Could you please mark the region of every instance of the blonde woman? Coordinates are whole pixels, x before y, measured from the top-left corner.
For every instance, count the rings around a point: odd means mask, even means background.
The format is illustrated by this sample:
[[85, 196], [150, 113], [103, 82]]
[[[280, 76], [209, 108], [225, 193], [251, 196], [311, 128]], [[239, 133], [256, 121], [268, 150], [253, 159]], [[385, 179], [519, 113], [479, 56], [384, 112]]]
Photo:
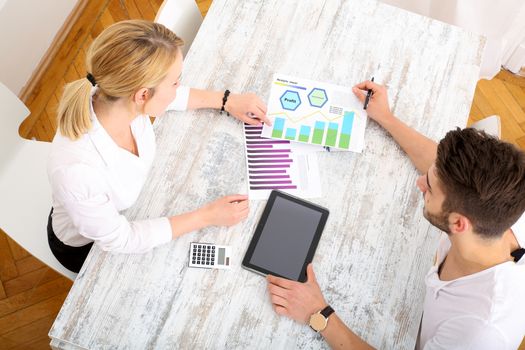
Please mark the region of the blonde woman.
[[117, 23], [106, 29], [93, 42], [86, 56], [87, 77], [66, 85], [58, 110], [58, 131], [54, 139], [48, 166], [48, 175], [52, 186], [53, 204], [48, 223], [48, 239], [52, 252], [64, 266], [74, 272], [79, 271], [93, 243], [99, 245], [103, 250], [126, 253], [140, 253], [176, 238], [180, 235], [212, 225], [228, 226], [236, 224], [247, 216], [249, 211], [247, 197], [243, 195], [226, 196], [194, 211], [174, 216], [129, 222], [120, 212], [134, 204], [144, 184], [155, 153], [155, 139], [149, 116], [158, 116], [168, 109], [180, 110], [202, 108], [217, 108], [244, 122], [255, 124], [265, 121], [266, 106], [255, 94], [237, 94], [191, 89], [179, 86], [183, 62], [181, 49], [183, 41], [172, 32], [160, 24], [139, 20], [131, 20]]

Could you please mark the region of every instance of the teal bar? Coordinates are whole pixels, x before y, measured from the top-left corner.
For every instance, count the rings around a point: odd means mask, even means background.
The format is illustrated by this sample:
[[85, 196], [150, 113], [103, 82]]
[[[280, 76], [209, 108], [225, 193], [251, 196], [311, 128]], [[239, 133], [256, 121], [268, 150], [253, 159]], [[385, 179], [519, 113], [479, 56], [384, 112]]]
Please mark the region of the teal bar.
[[286, 131], [285, 139], [291, 140], [295, 140], [296, 136], [296, 131], [298, 131], [294, 128], [287, 128]]
[[339, 148], [349, 149], [352, 128], [354, 117], [354, 112], [346, 112], [345, 110], [344, 115], [343, 122], [341, 132], [339, 143]]
[[284, 128], [285, 120], [286, 119], [282, 118], [277, 117], [274, 121], [274, 124], [272, 132], [272, 137], [275, 138], [282, 138]]
[[343, 134], [349, 135], [351, 134], [354, 116], [354, 112], [349, 112], [345, 111], [344, 114], [343, 122], [341, 132]]
[[276, 117], [274, 121], [274, 130], [278, 130], [280, 131], [284, 130], [285, 119], [284, 118]]

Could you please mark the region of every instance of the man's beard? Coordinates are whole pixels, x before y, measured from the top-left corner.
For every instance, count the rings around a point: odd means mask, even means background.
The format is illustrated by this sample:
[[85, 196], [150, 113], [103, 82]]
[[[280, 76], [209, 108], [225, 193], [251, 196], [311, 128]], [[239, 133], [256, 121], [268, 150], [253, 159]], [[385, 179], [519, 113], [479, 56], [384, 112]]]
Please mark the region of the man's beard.
[[437, 215], [429, 213], [427, 209], [425, 208], [424, 207], [423, 212], [424, 216], [431, 224], [447, 234], [451, 234], [450, 233], [448, 218], [450, 213], [445, 213], [443, 212]]

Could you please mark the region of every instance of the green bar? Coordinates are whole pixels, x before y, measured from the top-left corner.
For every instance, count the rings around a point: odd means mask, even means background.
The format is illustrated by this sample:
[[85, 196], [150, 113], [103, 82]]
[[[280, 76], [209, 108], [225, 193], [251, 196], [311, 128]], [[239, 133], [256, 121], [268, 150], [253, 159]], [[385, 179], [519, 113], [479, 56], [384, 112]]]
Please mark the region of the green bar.
[[290, 140], [295, 140], [295, 137], [293, 136], [286, 136], [285, 139]]
[[310, 126], [303, 125], [300, 127], [299, 138], [298, 140], [302, 142], [307, 142], [309, 141], [310, 131], [311, 130]]
[[309, 135], [300, 134], [299, 137], [299, 141], [304, 142], [308, 142], [309, 140]]
[[316, 121], [314, 126], [314, 130], [312, 139], [312, 143], [315, 144], [322, 144], [323, 136], [324, 136], [325, 122], [320, 121]]
[[314, 144], [321, 144], [322, 142], [324, 133], [324, 129], [319, 129], [315, 128], [313, 133], [312, 142]]
[[339, 148], [349, 149], [350, 139], [350, 135], [348, 134], [341, 134], [340, 137], [339, 144]]
[[337, 134], [337, 129], [335, 129], [329, 128], [327, 132], [327, 136], [325, 144], [327, 146], [335, 146], [336, 142]]
[[282, 138], [283, 134], [283, 130], [278, 130], [274, 128], [272, 132], [272, 137], [275, 138]]

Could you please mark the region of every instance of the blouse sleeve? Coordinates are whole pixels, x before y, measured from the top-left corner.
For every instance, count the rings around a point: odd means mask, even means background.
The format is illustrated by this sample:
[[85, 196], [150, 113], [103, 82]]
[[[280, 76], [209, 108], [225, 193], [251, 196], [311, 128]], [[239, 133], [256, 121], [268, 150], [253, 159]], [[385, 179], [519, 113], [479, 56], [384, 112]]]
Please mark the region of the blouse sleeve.
[[185, 111], [188, 107], [189, 98], [190, 92], [190, 88], [186, 86], [181, 86], [177, 89], [177, 93], [175, 99], [168, 105], [167, 110]]
[[129, 222], [126, 217], [120, 214], [112, 201], [106, 184], [99, 173], [90, 166], [82, 164], [76, 164], [56, 170], [50, 177], [54, 198], [63, 205], [74, 225], [82, 236], [92, 240], [104, 250], [125, 253], [143, 253], [161, 244], [169, 242], [172, 238], [171, 226], [167, 217]]

